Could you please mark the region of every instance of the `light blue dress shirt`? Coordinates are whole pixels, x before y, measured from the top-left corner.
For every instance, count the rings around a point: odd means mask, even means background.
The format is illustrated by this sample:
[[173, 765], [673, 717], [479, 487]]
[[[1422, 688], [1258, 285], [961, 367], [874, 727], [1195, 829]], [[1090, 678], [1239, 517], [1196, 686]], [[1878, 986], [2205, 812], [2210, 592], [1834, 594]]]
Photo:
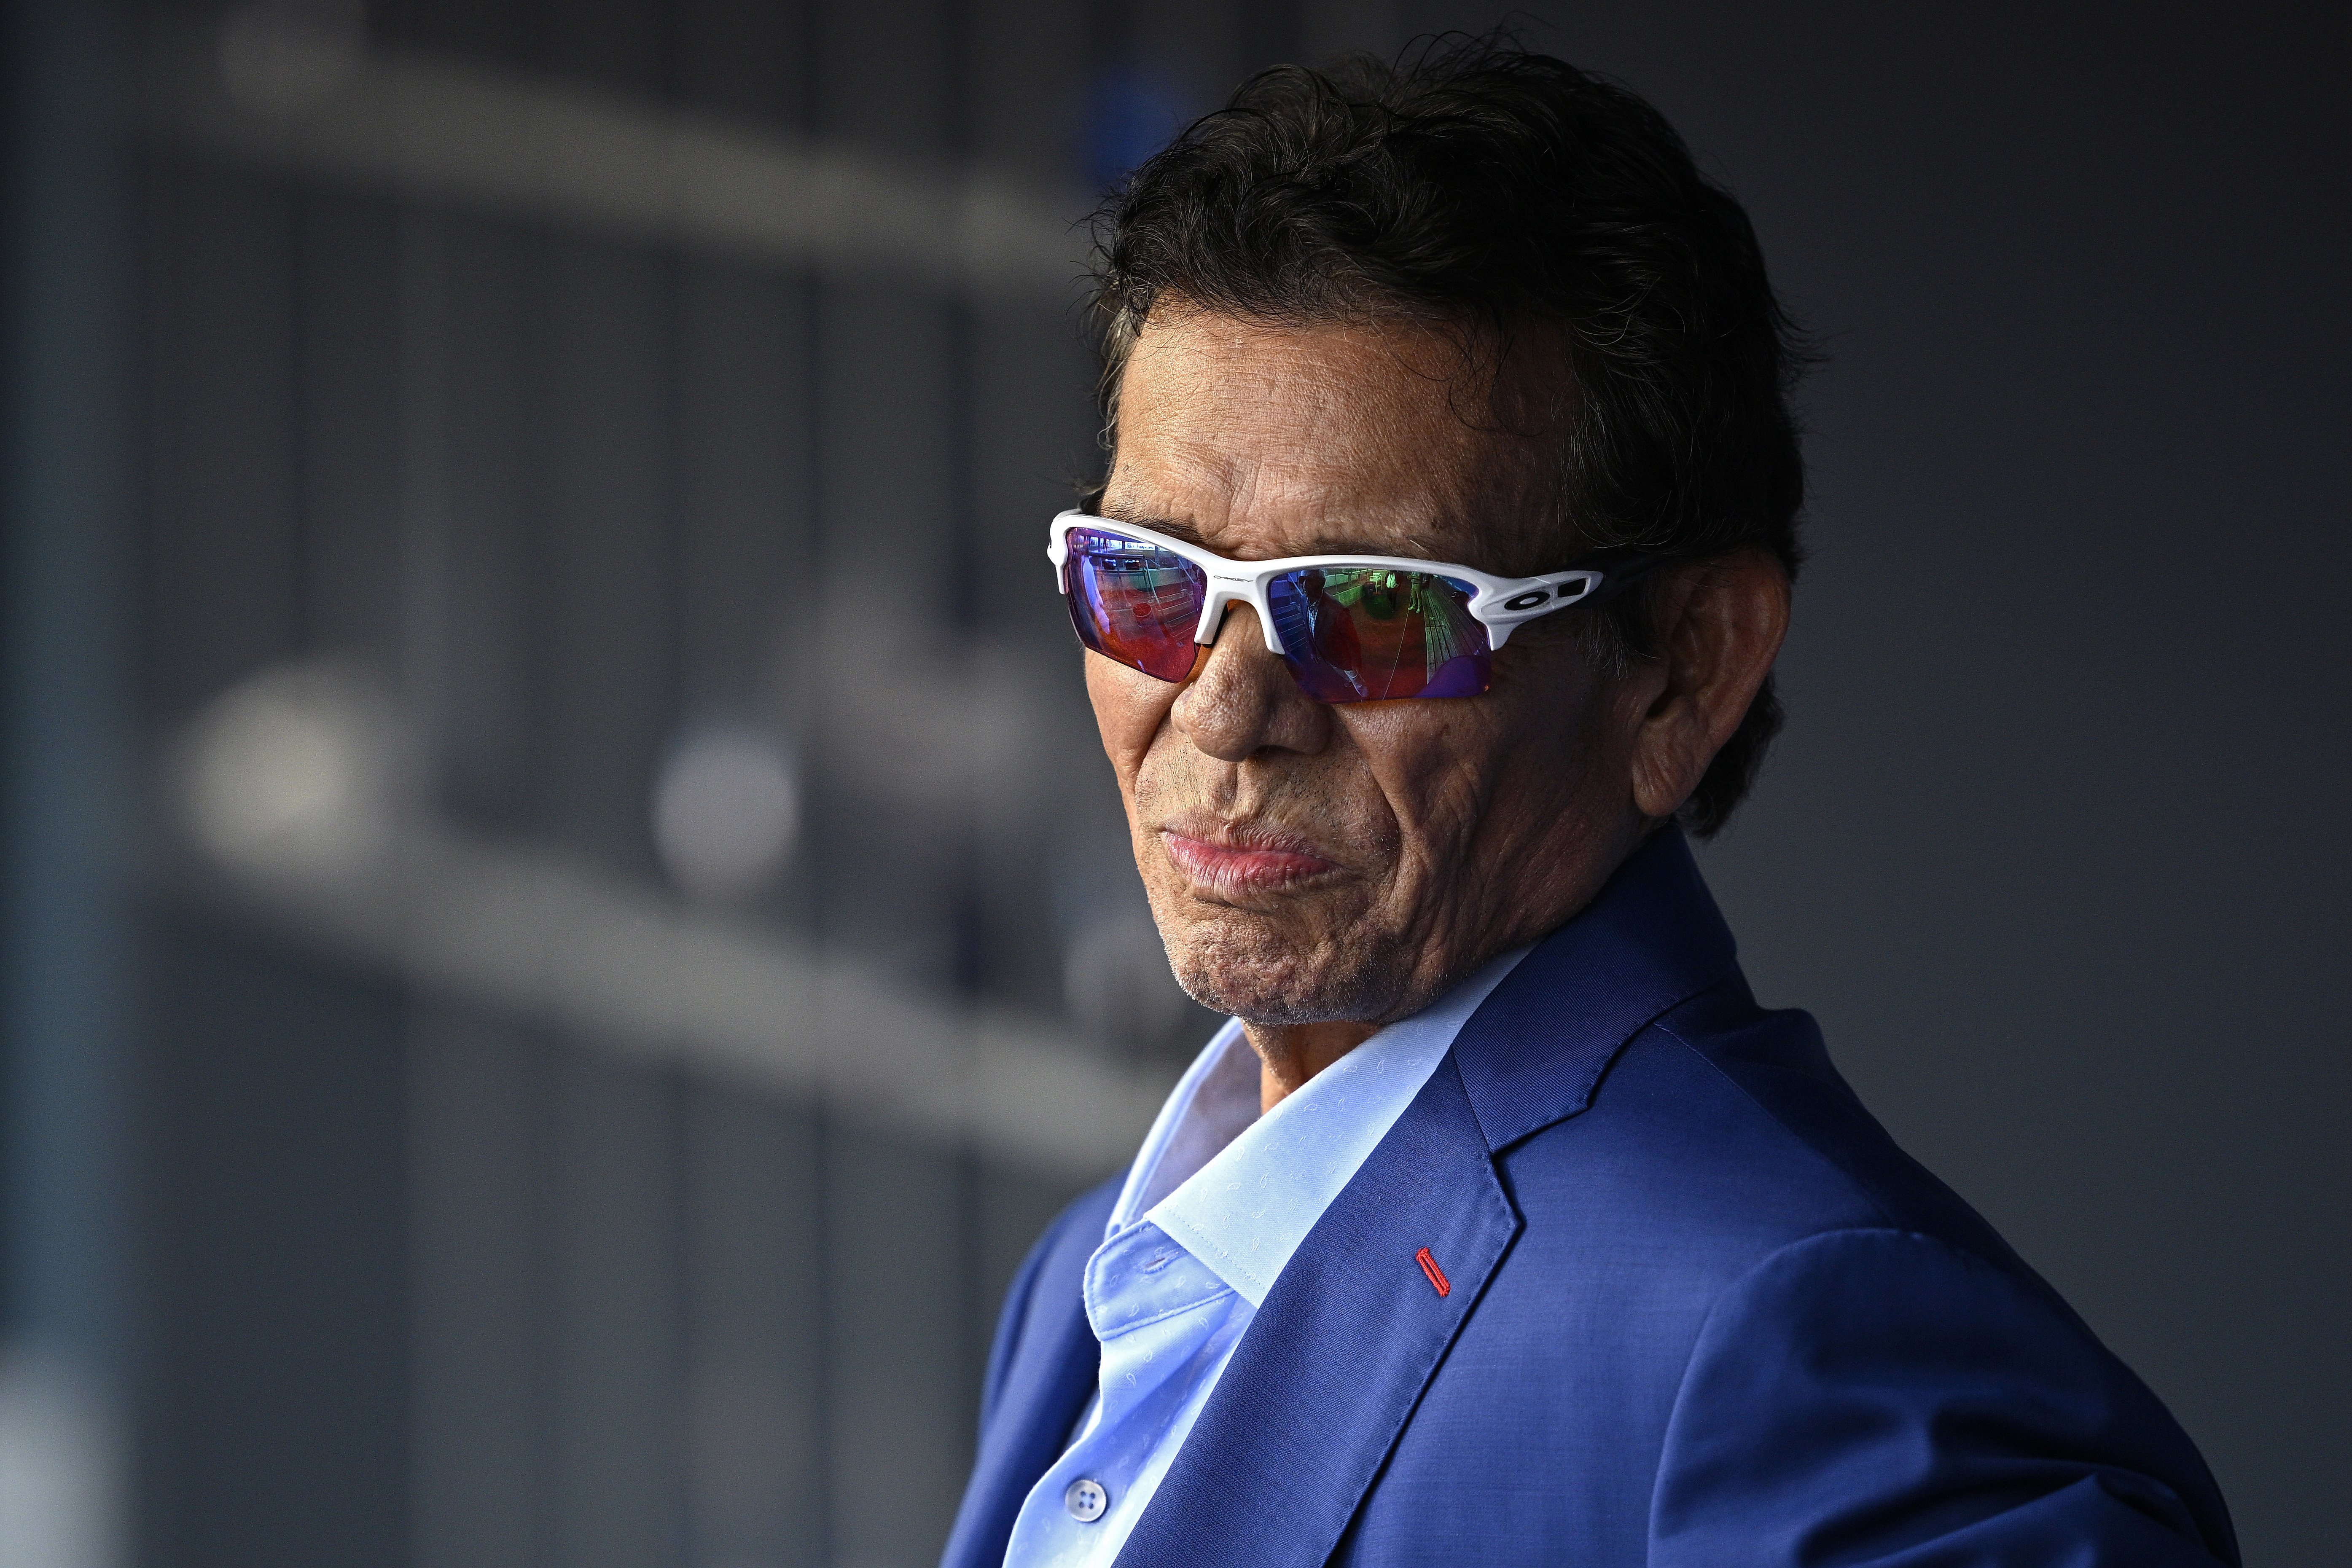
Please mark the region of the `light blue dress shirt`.
[[1108, 1568], [1168, 1470], [1255, 1315], [1294, 1251], [1428, 1081], [1464, 1022], [1528, 950], [1524, 947], [1499, 957], [1423, 1012], [1385, 1028], [1261, 1115], [1259, 1061], [1235, 1020], [1218, 1031], [1171, 1094], [1134, 1162], [1100, 1246], [1084, 1270], [1085, 1310], [1103, 1352], [1097, 1393], [1073, 1445], [1028, 1493], [1009, 1538], [1006, 1568]]

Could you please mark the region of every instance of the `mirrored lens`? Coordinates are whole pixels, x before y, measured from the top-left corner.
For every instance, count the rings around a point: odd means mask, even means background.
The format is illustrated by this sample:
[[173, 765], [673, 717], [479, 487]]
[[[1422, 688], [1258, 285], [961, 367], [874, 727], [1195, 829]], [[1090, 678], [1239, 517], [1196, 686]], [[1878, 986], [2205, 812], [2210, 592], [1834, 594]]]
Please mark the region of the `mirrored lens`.
[[1286, 662], [1307, 694], [1328, 703], [1478, 695], [1488, 689], [1492, 653], [1485, 627], [1469, 613], [1473, 585], [1434, 574], [1365, 568], [1321, 568], [1288, 572], [1272, 581], [1268, 597]]
[[1096, 529], [1072, 528], [1066, 536], [1066, 597], [1078, 637], [1086, 646], [1118, 663], [1166, 681], [1182, 681], [1192, 672], [1197, 653], [1193, 638], [1205, 596], [1206, 576], [1200, 569], [1163, 548]]

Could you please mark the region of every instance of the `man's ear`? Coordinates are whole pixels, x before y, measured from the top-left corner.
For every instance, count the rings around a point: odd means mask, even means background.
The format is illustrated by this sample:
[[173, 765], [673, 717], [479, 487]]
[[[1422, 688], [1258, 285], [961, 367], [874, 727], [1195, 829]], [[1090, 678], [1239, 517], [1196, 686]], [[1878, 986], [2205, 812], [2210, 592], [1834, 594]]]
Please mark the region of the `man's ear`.
[[1682, 568], [1659, 599], [1657, 632], [1662, 683], [1642, 716], [1635, 738], [1632, 779], [1636, 807], [1645, 817], [1663, 818], [1672, 815], [1695, 791], [1711, 761], [1736, 731], [1773, 664], [1786, 631], [1790, 610], [1790, 580], [1780, 563], [1763, 551], [1751, 550]]

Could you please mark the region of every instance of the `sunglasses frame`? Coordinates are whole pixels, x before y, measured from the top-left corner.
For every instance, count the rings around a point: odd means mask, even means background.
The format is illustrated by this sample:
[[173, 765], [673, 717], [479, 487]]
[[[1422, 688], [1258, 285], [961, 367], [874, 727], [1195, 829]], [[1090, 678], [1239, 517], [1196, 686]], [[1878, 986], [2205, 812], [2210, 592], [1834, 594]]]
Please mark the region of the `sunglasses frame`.
[[1490, 648], [1500, 649], [1519, 625], [1593, 597], [1607, 574], [1587, 568], [1524, 578], [1504, 578], [1465, 566], [1417, 559], [1366, 555], [1323, 555], [1261, 560], [1234, 560], [1142, 527], [1070, 509], [1057, 515], [1051, 525], [1047, 554], [1053, 564], [1057, 587], [1067, 598], [1068, 533], [1075, 528], [1107, 532], [1168, 550], [1203, 570], [1208, 585], [1193, 643], [1213, 644], [1231, 602], [1244, 602], [1255, 610], [1268, 653], [1285, 655], [1267, 591], [1273, 580], [1285, 573], [1310, 569], [1363, 569], [1424, 573], [1471, 584], [1475, 591], [1467, 610], [1486, 629]]

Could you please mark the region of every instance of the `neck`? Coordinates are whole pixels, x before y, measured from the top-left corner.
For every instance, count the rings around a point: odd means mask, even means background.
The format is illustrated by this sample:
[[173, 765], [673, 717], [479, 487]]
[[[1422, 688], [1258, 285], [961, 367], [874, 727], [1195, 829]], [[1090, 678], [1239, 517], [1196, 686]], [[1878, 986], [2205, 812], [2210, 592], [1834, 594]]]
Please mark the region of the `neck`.
[[1271, 1110], [1276, 1103], [1378, 1031], [1380, 1024], [1352, 1020], [1339, 1020], [1294, 1025], [1244, 1024], [1244, 1033], [1261, 1061], [1261, 1110]]

